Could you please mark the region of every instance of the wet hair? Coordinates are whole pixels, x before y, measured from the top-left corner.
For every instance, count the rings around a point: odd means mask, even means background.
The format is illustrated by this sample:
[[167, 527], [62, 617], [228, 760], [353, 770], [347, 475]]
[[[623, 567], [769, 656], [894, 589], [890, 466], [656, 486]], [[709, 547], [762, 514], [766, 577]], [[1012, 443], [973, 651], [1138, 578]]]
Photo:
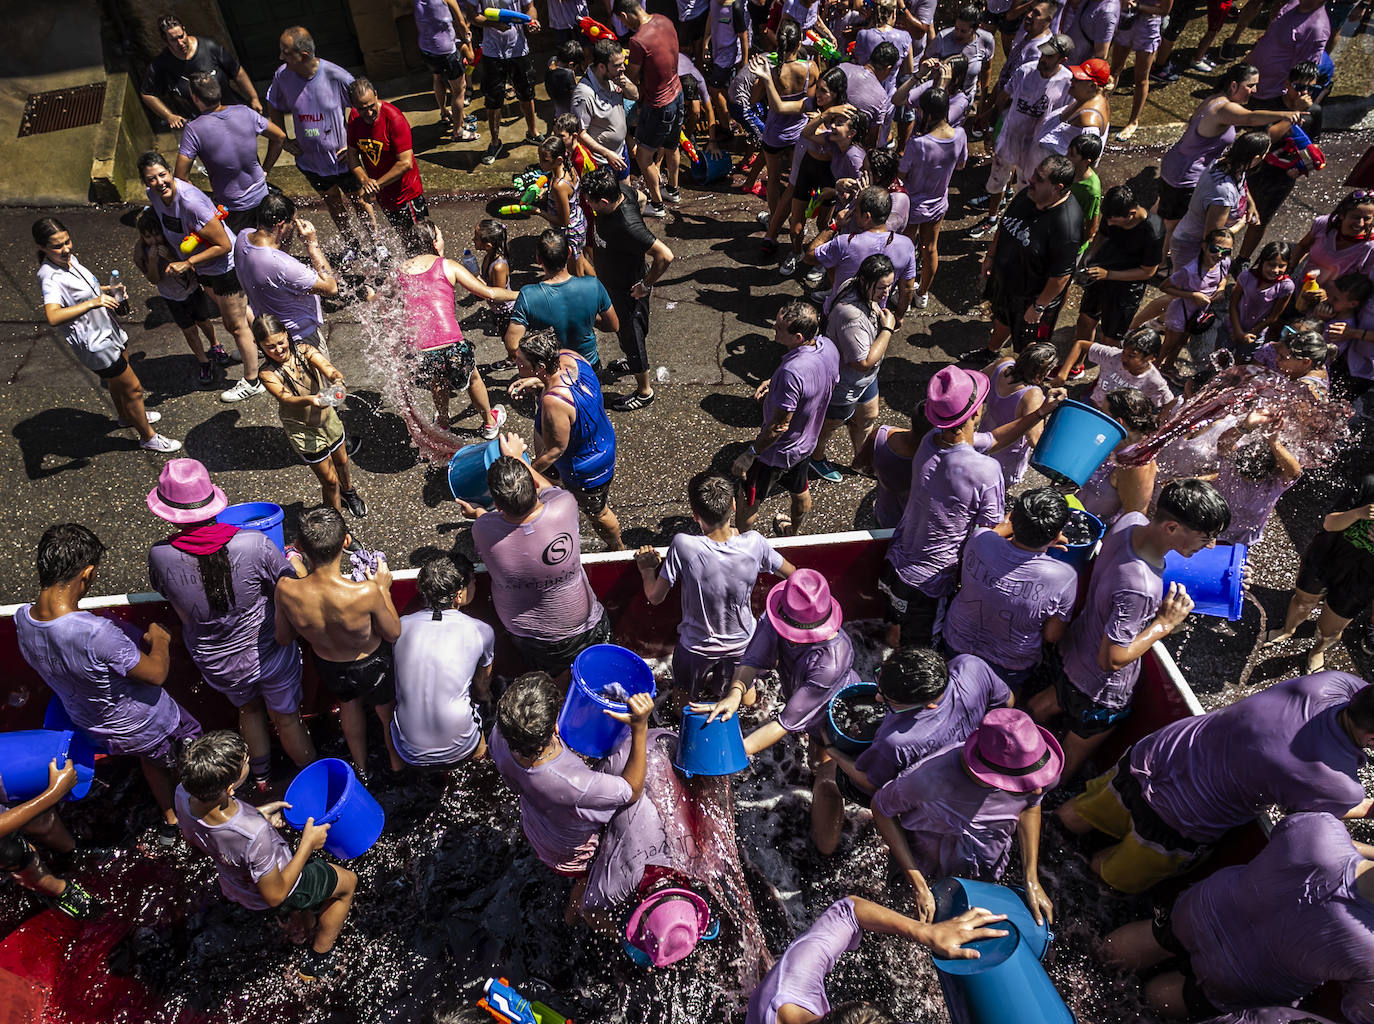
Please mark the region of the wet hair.
[[1319, 78], [1320, 70], [1316, 62], [1308, 60], [1298, 62], [1289, 71], [1287, 79], [1290, 83], [1295, 83], [1307, 81], [1314, 82]]
[[[66, 226], [58, 219], [51, 217], [37, 219], [32, 226], [31, 232], [35, 243], [40, 249], [47, 247], [56, 234], [68, 232]], [[38, 260], [40, 264], [46, 257], [46, 253], [38, 252]]]
[[868, 63], [875, 66], [891, 68], [896, 65], [901, 58], [896, 45], [889, 41], [884, 41], [875, 47], [870, 56]]
[[1341, 275], [1334, 280], [1333, 285], [1359, 306], [1363, 306], [1374, 292], [1374, 280], [1360, 271], [1352, 271]]
[[256, 212], [255, 225], [258, 230], [271, 231], [284, 222], [292, 221], [296, 215], [296, 207], [294, 202], [284, 194], [270, 192], [259, 204]]
[[620, 42], [607, 39], [599, 39], [591, 46], [591, 64], [609, 66], [616, 54], [620, 52], [622, 48]]
[[844, 120], [837, 122], [847, 124], [854, 139], [860, 141], [866, 136], [869, 128], [869, 120], [866, 114], [857, 109], [852, 109]]
[[1104, 194], [1101, 207], [1101, 215], [1104, 220], [1128, 216], [1139, 204], [1133, 191], [1128, 185], [1122, 184], [1111, 188]]
[[872, 1003], [861, 1001], [853, 1001], [834, 1007], [823, 1017], [818, 1020], [816, 1024], [895, 1024], [895, 1020], [888, 1011]]
[[612, 10], [614, 14], [623, 18], [627, 15], [642, 10], [641, 6], [638, 0], [615, 0]]
[[728, 522], [735, 508], [735, 490], [733, 482], [722, 474], [708, 470], [697, 474], [689, 481], [687, 490], [689, 505], [694, 515], [709, 529], [716, 529]]
[[960, 6], [956, 12], [955, 17], [956, 21], [977, 26], [981, 19], [981, 9], [976, 5], [967, 3]]
[[1265, 439], [1258, 438], [1238, 447], [1233, 456], [1234, 467], [1239, 476], [1250, 481], [1261, 481], [1271, 476], [1278, 468], [1277, 459], [1270, 445]]
[[89, 566], [98, 566], [106, 547], [88, 527], [77, 523], [56, 524], [45, 530], [38, 543], [36, 565], [40, 588], [44, 589], [69, 582], [77, 577]]
[[896, 179], [900, 164], [899, 156], [892, 150], [875, 150], [868, 153], [868, 160], [869, 176], [871, 185], [889, 188]]
[[560, 133], [566, 133], [576, 138], [582, 130], [580, 122], [574, 113], [559, 114], [552, 122], [554, 131]]
[[601, 167], [587, 173], [582, 179], [581, 186], [581, 193], [589, 202], [614, 202], [621, 193], [620, 184], [613, 170], [608, 167]]
[[923, 124], [927, 129], [948, 120], [950, 103], [948, 94], [945, 89], [938, 87], [933, 87], [921, 95], [919, 102]]
[[1355, 191], [1348, 194], [1337, 203], [1328, 218], [1326, 226], [1327, 233], [1334, 234], [1339, 230], [1339, 226], [1344, 217], [1358, 207], [1366, 205], [1374, 205], [1374, 196], [1368, 191]]
[[818, 81], [825, 84], [832, 97], [832, 105], [839, 105], [847, 103], [848, 97], [847, 92], [848, 78], [838, 65], [829, 69], [821, 75]]
[[413, 235], [419, 247], [419, 251], [437, 254], [439, 231], [438, 227], [433, 221], [426, 219], [415, 221], [413, 229]]
[[912, 645], [899, 647], [880, 667], [877, 674], [878, 691], [886, 698], [901, 704], [924, 705], [936, 701], [944, 694], [949, 682], [949, 668], [946, 659], [934, 649]]
[[1188, 528], [1212, 536], [1218, 535], [1231, 524], [1231, 511], [1226, 500], [1211, 483], [1194, 478], [1171, 481], [1163, 488], [1156, 504], [1155, 520], [1160, 521], [1175, 521]]
[[566, 267], [570, 254], [570, 246], [565, 230], [550, 227], [541, 233], [536, 244], [536, 253], [541, 266], [554, 273]]
[[190, 796], [205, 803], [216, 802], [237, 782], [248, 753], [248, 745], [238, 732], [222, 729], [208, 732], [198, 737], [187, 746], [182, 756], [180, 782]]
[[476, 233], [481, 242], [491, 246], [493, 257], [508, 258], [508, 232], [506, 227], [501, 221], [491, 218], [483, 218], [477, 225]]
[[1260, 72], [1254, 66], [1244, 63], [1237, 63], [1222, 73], [1218, 78], [1216, 86], [1216, 93], [1228, 93], [1232, 87], [1243, 83], [1246, 79], [1258, 76]]
[[1122, 341], [1122, 350], [1133, 350], [1145, 356], [1154, 357], [1158, 355], [1162, 346], [1162, 339], [1160, 334], [1154, 327], [1142, 326], [1128, 333]]
[[550, 135], [539, 144], [538, 153], [540, 157], [546, 157], [554, 161], [562, 163], [565, 170], [571, 174], [572, 164], [567, 145], [556, 135]]
[[522, 336], [517, 349], [523, 353], [534, 369], [539, 370], [552, 371], [558, 367], [560, 346], [554, 333], [550, 331], [535, 331]]
[[835, 303], [853, 301], [857, 303], [865, 314], [870, 316], [868, 296], [874, 286], [884, 277], [890, 274], [895, 275], [895, 266], [890, 258], [884, 253], [872, 253], [862, 261], [853, 278], [836, 294]]
[[1055, 154], [1047, 157], [1038, 164], [1037, 170], [1043, 170], [1047, 181], [1065, 191], [1069, 189], [1077, 179], [1077, 175], [1070, 160], [1066, 157]]
[[322, 505], [306, 510], [299, 518], [296, 543], [312, 567], [329, 563], [342, 552], [348, 532], [344, 519], [340, 512], [330, 505]]
[[1324, 333], [1319, 330], [1301, 330], [1281, 340], [1292, 358], [1309, 360], [1313, 366], [1321, 366], [1330, 358], [1335, 347], [1329, 343]]
[[140, 180], [151, 166], [160, 166], [170, 171], [172, 166], [158, 150], [149, 150], [142, 153], [139, 157], [136, 165]]
[[798, 299], [787, 302], [778, 313], [783, 327], [788, 333], [799, 334], [808, 342], [816, 337], [820, 327], [819, 314], [815, 306], [807, 301]]
[[561, 704], [561, 696], [553, 680], [546, 672], [534, 671], [518, 676], [500, 697], [497, 708], [497, 725], [505, 742], [512, 752], [526, 758], [537, 758], [548, 746], [552, 739]]
[[1158, 412], [1143, 391], [1137, 388], [1121, 388], [1108, 393], [1105, 400], [1107, 413], [1132, 432], [1146, 434], [1156, 429], [1158, 425]]
[[1066, 498], [1061, 492], [1051, 487], [1043, 487], [1022, 493], [1012, 506], [1010, 517], [1014, 539], [1021, 544], [1031, 548], [1045, 547], [1058, 537], [1070, 515], [1070, 507]]
[[222, 88], [217, 75], [209, 72], [200, 72], [190, 76], [189, 85], [192, 95], [207, 107], [212, 108], [217, 107], [222, 102]]
[[563, 65], [576, 68], [583, 68], [583, 52], [582, 44], [576, 39], [569, 39], [562, 43], [556, 51], [556, 59]]
[[1084, 133], [1073, 138], [1068, 145], [1068, 151], [1081, 157], [1088, 162], [1089, 166], [1094, 166], [1101, 157], [1103, 150], [1103, 145], [1101, 137], [1088, 133]]
[[509, 456], [501, 456], [487, 469], [486, 480], [494, 507], [499, 511], [511, 516], [525, 516], [537, 502], [537, 489], [530, 469], [522, 460]]
[[316, 44], [308, 30], [300, 26], [293, 26], [285, 30], [281, 37], [286, 39], [293, 50], [307, 57], [313, 57], [316, 53]]
[[1353, 723], [1360, 729], [1365, 731], [1374, 729], [1374, 686], [1367, 686], [1357, 691], [1348, 704], [1348, 712]]
[[861, 189], [856, 198], [854, 206], [856, 212], [865, 214], [876, 224], [881, 225], [885, 223], [891, 213], [892, 201], [891, 193], [885, 188], [871, 185]]
[[452, 608], [458, 595], [472, 580], [475, 574], [473, 563], [465, 555], [455, 552], [431, 558], [421, 567], [417, 579], [417, 589], [425, 607], [429, 608], [435, 621], [442, 619], [442, 612]]
[[157, 235], [161, 238], [161, 223], [150, 207], [144, 207], [137, 218], [136, 225], [137, 230], [141, 233]]
[[949, 87], [952, 91], [962, 93], [967, 91], [969, 64], [968, 58], [962, 53], [958, 53], [947, 58], [947, 62], [950, 66], [951, 76]]
[[1213, 170], [1234, 179], [1245, 172], [1253, 161], [1270, 150], [1270, 139], [1266, 131], [1247, 131], [1237, 137], [1223, 154], [1213, 165]]
[[1353, 500], [1340, 506], [1340, 510], [1345, 510], [1371, 504], [1374, 504], [1374, 473], [1363, 475], [1355, 485]]
[[[263, 313], [256, 317], [250, 326], [253, 337], [260, 351], [270, 336], [289, 332], [278, 317], [269, 313]], [[291, 354], [295, 355], [295, 341], [288, 336], [288, 341]], [[263, 355], [268, 361], [275, 364], [275, 360], [271, 359], [264, 350]]]
[[471, 1003], [442, 1004], [432, 1012], [431, 1024], [491, 1024], [492, 1018], [485, 1010]]
[[1058, 357], [1056, 347], [1050, 342], [1037, 342], [1028, 347], [1016, 357], [1011, 369], [1010, 378], [1015, 382], [1031, 385], [1041, 385], [1047, 380], [1051, 371], [1055, 369]]
[[177, 16], [171, 13], [162, 15], [158, 20], [157, 25], [158, 32], [165, 38], [166, 34], [173, 28], [180, 27], [184, 29], [184, 26]]
[[802, 30], [796, 23], [789, 21], [781, 25], [777, 33], [777, 51], [780, 57], [792, 57], [800, 48], [803, 37]]
[[351, 102], [357, 104], [363, 96], [370, 94], [377, 94], [377, 89], [368, 77], [358, 76], [348, 85], [348, 95]]
[[1259, 267], [1268, 262], [1279, 260], [1291, 266], [1293, 246], [1286, 241], [1274, 240], [1264, 244], [1254, 256], [1251, 265], [1256, 275]]

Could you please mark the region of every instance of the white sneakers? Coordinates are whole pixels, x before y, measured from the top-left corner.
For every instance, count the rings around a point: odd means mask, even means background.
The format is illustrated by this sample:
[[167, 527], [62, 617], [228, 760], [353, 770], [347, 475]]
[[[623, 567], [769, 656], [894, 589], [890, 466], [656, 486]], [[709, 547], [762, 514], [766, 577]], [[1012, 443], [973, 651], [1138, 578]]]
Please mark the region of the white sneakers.
[[225, 403], [235, 403], [255, 396], [264, 393], [265, 388], [260, 381], [250, 381], [245, 378], [239, 380], [233, 387], [221, 393], [220, 400]]
[[489, 425], [484, 425], [481, 430], [481, 437], [488, 440], [496, 438], [509, 417], [503, 405], [497, 405], [492, 408], [494, 422]]
[[181, 450], [182, 446], [181, 442], [167, 438], [156, 432], [152, 438], [140, 442], [141, 449], [164, 454], [169, 454]]

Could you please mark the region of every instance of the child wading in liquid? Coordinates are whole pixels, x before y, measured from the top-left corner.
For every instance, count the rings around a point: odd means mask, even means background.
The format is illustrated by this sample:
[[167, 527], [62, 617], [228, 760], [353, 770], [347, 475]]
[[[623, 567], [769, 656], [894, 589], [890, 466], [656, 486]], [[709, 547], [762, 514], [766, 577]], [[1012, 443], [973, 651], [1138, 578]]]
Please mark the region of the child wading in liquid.
[[182, 332], [198, 366], [198, 385], [208, 386], [214, 383], [213, 367], [205, 348], [222, 365], [228, 365], [231, 361], [227, 353], [217, 342], [213, 321], [219, 317], [219, 311], [200, 286], [193, 271], [176, 274], [167, 273], [167, 266], [178, 259], [165, 240], [155, 214], [146, 208], [138, 219], [139, 241], [134, 248], [134, 261], [167, 304], [173, 321]]
[[234, 792], [249, 776], [248, 746], [237, 733], [221, 730], [205, 734], [187, 748], [175, 797], [179, 825], [187, 842], [211, 857], [217, 869], [221, 891], [228, 899], [251, 910], [274, 910], [291, 915], [284, 927], [306, 934], [313, 931], [313, 943], [296, 968], [304, 981], [322, 977], [337, 966], [331, 952], [350, 911], [357, 884], [356, 874], [314, 855], [324, 844], [331, 825], [317, 825], [308, 817], [294, 855], [278, 829], [282, 826], [281, 811], [289, 805], [279, 800], [257, 807], [236, 800]]
[[0, 802], [0, 872], [5, 872], [19, 885], [35, 893], [49, 905], [76, 920], [92, 920], [104, 914], [104, 905], [78, 883], [55, 876], [47, 869], [30, 840], [34, 839], [55, 852], [69, 855], [75, 848], [73, 837], [55, 810], [56, 804], [72, 790], [77, 781], [77, 773], [69, 758], [60, 769], [56, 760], [49, 763], [47, 788], [32, 799], [11, 808]]

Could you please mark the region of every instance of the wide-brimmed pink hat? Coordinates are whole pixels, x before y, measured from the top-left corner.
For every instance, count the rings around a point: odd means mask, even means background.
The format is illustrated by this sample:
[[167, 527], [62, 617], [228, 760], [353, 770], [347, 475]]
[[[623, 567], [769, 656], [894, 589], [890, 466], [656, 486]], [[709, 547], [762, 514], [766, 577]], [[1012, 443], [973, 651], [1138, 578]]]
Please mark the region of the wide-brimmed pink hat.
[[665, 888], [655, 893], [640, 903], [627, 921], [625, 932], [626, 943], [645, 954], [653, 967], [666, 967], [688, 956], [707, 933], [711, 922], [709, 908], [705, 900], [695, 892], [684, 888]]
[[842, 625], [843, 617], [840, 605], [832, 596], [827, 580], [820, 572], [812, 569], [798, 569], [787, 579], [773, 587], [767, 597], [766, 608], [770, 621], [779, 635], [790, 641], [800, 643], [815, 643], [824, 641], [835, 635]]
[[225, 492], [211, 482], [207, 469], [198, 460], [182, 458], [168, 461], [161, 470], [158, 486], [147, 494], [147, 505], [153, 514], [173, 524], [184, 525], [211, 520], [229, 504]]
[[941, 429], [952, 429], [965, 423], [984, 402], [990, 389], [990, 379], [980, 371], [964, 369], [956, 366], [947, 366], [936, 373], [928, 383], [925, 407], [926, 416], [932, 425]]
[[1061, 747], [1049, 731], [1036, 725], [1026, 712], [1008, 708], [997, 708], [988, 712], [979, 726], [965, 743], [962, 753], [964, 764], [975, 777], [989, 785], [1009, 792], [1022, 793], [1055, 785], [1062, 771], [1064, 757]]

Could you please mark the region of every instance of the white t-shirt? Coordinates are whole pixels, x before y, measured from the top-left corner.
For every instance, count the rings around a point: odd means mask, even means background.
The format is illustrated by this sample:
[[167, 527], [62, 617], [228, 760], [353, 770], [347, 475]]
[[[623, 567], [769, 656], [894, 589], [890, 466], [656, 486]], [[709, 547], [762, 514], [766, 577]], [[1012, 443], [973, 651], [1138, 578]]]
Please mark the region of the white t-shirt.
[[1135, 388], [1143, 392], [1157, 410], [1173, 403], [1175, 397], [1169, 385], [1158, 369], [1153, 364], [1140, 376], [1126, 370], [1122, 364], [1122, 349], [1095, 343], [1089, 347], [1087, 358], [1099, 367], [1099, 375], [1091, 397], [1092, 403], [1100, 408], [1108, 394], [1118, 389]]
[[397, 702], [391, 728], [396, 748], [405, 761], [418, 766], [455, 764], [472, 754], [480, 742], [480, 718], [472, 705], [469, 690], [478, 667], [492, 664], [495, 636], [492, 627], [454, 608], [444, 611], [438, 621], [428, 609], [408, 614], [401, 619], [401, 633], [393, 648]]
[[[82, 364], [92, 370], [102, 370], [114, 364], [127, 346], [127, 337], [110, 310], [101, 307], [69, 320], [58, 328], [62, 337]], [[73, 254], [68, 267], [62, 268], [45, 258], [37, 269], [44, 304], [75, 305], [101, 295], [100, 284], [91, 271], [81, 265]]]

